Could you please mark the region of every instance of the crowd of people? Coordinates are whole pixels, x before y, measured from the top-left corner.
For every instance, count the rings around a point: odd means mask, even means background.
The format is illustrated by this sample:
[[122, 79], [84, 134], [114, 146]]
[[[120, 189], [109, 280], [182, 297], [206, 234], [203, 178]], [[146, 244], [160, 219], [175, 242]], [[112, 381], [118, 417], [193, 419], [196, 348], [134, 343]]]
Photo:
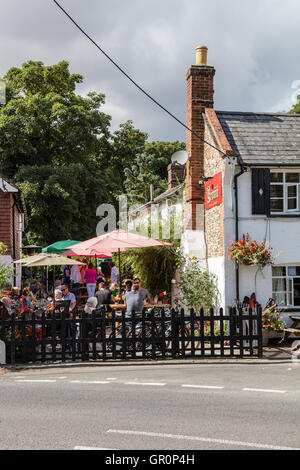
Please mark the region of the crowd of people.
[[78, 309], [80, 298], [80, 290], [82, 286], [86, 286], [87, 292], [87, 301], [84, 309], [86, 313], [90, 314], [94, 310], [104, 307], [106, 311], [110, 311], [113, 304], [117, 304], [125, 308], [129, 316], [133, 311], [140, 314], [146, 304], [151, 304], [152, 300], [147, 289], [143, 287], [139, 278], [124, 281], [122, 292], [120, 291], [119, 284], [119, 270], [112, 261], [109, 263], [102, 264], [96, 271], [92, 262], [79, 265], [65, 266], [62, 271], [62, 279], [57, 279], [51, 291], [47, 292], [40, 282], [36, 282], [32, 287], [29, 282], [24, 282], [22, 290], [15, 288], [5, 294], [0, 301], [2, 302], [8, 314], [11, 314], [16, 304], [18, 304], [18, 310], [28, 311], [36, 306], [36, 302], [43, 302], [49, 306], [62, 302], [69, 302], [69, 314], [73, 315]]

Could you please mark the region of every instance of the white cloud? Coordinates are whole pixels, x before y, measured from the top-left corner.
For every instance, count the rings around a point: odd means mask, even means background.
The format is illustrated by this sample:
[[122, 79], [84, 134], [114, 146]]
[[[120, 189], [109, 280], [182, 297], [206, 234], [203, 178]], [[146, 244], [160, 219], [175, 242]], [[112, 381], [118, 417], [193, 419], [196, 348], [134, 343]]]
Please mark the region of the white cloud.
[[[292, 91], [290, 86], [294, 80], [300, 79], [298, 38], [299, 34], [300, 0], [111, 0], [60, 0], [62, 4], [89, 33], [135, 80], [164, 105], [184, 121], [186, 116], [186, 89], [185, 74], [195, 57], [195, 46], [205, 43], [209, 48], [209, 64], [216, 67], [215, 92], [215, 105], [216, 109], [255, 111], [279, 111], [290, 109]], [[131, 118], [137, 127], [150, 133], [151, 139], [185, 139], [185, 130], [151, 103], [123, 77], [69, 21], [50, 0], [1, 0], [0, 13], [1, 20], [0, 43], [0, 75], [5, 73], [10, 66], [19, 66], [28, 59], [39, 59], [48, 64], [64, 59], [70, 61], [72, 72], [83, 73], [86, 82], [78, 89], [85, 93], [91, 89], [106, 94], [106, 110], [113, 116], [113, 127]]]

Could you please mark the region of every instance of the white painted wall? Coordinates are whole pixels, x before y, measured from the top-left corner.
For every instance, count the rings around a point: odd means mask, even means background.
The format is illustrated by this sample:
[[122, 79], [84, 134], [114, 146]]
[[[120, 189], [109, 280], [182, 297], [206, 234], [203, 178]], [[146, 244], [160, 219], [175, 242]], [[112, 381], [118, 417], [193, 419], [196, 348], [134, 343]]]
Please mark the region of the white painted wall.
[[216, 275], [217, 279], [217, 284], [219, 292], [219, 307], [225, 308], [225, 258], [223, 257], [217, 257], [215, 258], [209, 258], [208, 261], [208, 268], [210, 273]]
[[[252, 187], [251, 172], [249, 171], [238, 178], [239, 202], [239, 238], [248, 233], [252, 239], [258, 242], [267, 241], [273, 249], [272, 252], [276, 257], [275, 264], [289, 264], [291, 265], [300, 264], [300, 219], [291, 217], [289, 218], [271, 218], [269, 219], [265, 216], [252, 216]], [[272, 294], [272, 271], [270, 266], [264, 268], [263, 272], [257, 272], [257, 267], [240, 265], [240, 299], [242, 300], [244, 296], [248, 296], [256, 290], [257, 299], [263, 306]], [[225, 225], [224, 236], [226, 251], [235, 238], [235, 220], [229, 196], [230, 189], [229, 185], [225, 185], [224, 189], [225, 199]], [[226, 252], [227, 259], [225, 262], [226, 292], [225, 296], [227, 305], [232, 304], [235, 300], [235, 265], [234, 261], [229, 260]]]

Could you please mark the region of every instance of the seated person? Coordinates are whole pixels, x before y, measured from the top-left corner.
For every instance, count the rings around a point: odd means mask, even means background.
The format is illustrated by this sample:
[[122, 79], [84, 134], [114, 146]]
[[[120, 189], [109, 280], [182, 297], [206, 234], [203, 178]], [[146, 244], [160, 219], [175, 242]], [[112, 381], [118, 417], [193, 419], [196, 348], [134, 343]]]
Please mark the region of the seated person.
[[131, 291], [132, 289], [133, 282], [131, 280], [127, 280], [125, 284], [126, 293]]
[[17, 287], [13, 287], [11, 291], [11, 295], [12, 299], [16, 299], [15, 300], [19, 298], [20, 296], [20, 289]]
[[97, 305], [98, 301], [96, 297], [89, 297], [84, 308], [84, 310], [87, 314], [91, 314], [97, 307]]
[[113, 297], [116, 297], [118, 293], [118, 288], [116, 283], [112, 283], [109, 290], [110, 290], [111, 293]]
[[105, 282], [105, 277], [103, 273], [100, 268], [98, 268], [97, 273], [97, 284], [99, 284], [101, 282]]
[[33, 295], [31, 291], [30, 287], [25, 287], [23, 290], [23, 295], [22, 300], [24, 307], [30, 308], [31, 306], [32, 299]]
[[[1, 299], [1, 303], [3, 304], [5, 311], [6, 315], [5, 315], [8, 319], [12, 314], [12, 303], [13, 303], [12, 299], [6, 296], [5, 296]], [[1, 316], [0, 318], [1, 320]]]
[[62, 286], [61, 280], [56, 280], [54, 286], [54, 290], [61, 290]]
[[63, 295], [62, 290], [56, 289], [54, 292], [54, 297], [55, 301], [62, 301], [63, 299]]
[[126, 314], [131, 317], [132, 312], [134, 312], [138, 314], [142, 313], [143, 308], [144, 304], [143, 296], [139, 290], [139, 286], [138, 284], [134, 284], [132, 290], [133, 291], [128, 292], [125, 294]]
[[61, 288], [62, 296], [62, 300], [65, 301], [70, 301], [70, 305], [69, 312], [71, 314], [73, 314], [74, 311], [76, 306], [76, 299], [75, 295], [71, 292], [69, 291], [69, 287], [66, 285], [62, 285], [62, 290]]
[[141, 293], [143, 300], [144, 301], [149, 302], [147, 303], [152, 304], [152, 300], [148, 291], [148, 290], [142, 287], [141, 282], [139, 278], [135, 278], [133, 282], [134, 284], [139, 286], [139, 292]]
[[97, 303], [98, 301], [98, 307], [100, 307], [102, 305], [109, 305], [113, 302], [115, 301], [115, 300], [110, 291], [107, 287], [107, 284], [104, 282], [100, 282], [99, 285], [99, 289], [96, 293]]
[[33, 294], [35, 298], [39, 300], [43, 297], [42, 292], [42, 287], [40, 282], [36, 282], [36, 283], [33, 290]]

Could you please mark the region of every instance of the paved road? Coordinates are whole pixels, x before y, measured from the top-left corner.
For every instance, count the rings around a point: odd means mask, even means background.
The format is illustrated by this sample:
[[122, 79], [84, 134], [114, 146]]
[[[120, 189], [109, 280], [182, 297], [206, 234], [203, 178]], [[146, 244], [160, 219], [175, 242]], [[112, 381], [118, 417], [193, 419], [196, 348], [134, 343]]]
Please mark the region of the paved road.
[[69, 449], [90, 447], [106, 449], [133, 450], [144, 449], [154, 450], [163, 449], [171, 450], [216, 449], [259, 449], [300, 448], [300, 364], [250, 365], [238, 364], [219, 364], [128, 366], [71, 367], [11, 373], [0, 375], [0, 449]]

